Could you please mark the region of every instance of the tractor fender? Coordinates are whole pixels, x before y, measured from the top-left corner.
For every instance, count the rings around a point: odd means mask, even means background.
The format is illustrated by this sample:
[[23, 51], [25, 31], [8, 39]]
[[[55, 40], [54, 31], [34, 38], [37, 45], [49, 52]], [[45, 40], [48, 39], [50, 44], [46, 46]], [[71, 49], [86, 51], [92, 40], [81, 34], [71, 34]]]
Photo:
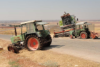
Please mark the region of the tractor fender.
[[24, 37], [27, 38], [27, 36], [32, 35], [37, 35], [35, 36], [39, 37], [41, 36], [37, 33], [32, 33], [28, 34]]
[[[90, 37], [90, 32], [83, 30], [85, 31], [80, 31], [80, 33], [82, 32], [86, 32], [89, 39]], [[79, 35], [80, 35], [81, 34], [79, 34]]]
[[87, 33], [84, 29], [83, 31], [81, 31], [80, 30], [79, 37], [81, 32], [86, 32]]

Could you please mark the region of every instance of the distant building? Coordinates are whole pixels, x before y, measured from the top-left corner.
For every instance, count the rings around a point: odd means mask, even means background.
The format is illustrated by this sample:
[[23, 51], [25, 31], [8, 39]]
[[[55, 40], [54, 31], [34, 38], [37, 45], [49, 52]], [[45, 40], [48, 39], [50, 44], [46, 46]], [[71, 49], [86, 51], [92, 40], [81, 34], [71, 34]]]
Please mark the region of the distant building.
[[5, 24], [1, 24], [1, 26], [7, 26]]

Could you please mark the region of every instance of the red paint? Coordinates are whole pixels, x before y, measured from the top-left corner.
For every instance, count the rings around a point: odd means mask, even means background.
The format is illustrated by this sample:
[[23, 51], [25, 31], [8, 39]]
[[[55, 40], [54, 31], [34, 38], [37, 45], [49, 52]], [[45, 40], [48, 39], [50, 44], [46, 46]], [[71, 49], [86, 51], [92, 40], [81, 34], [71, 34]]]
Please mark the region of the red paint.
[[67, 32], [74, 30], [75, 29], [72, 29], [68, 30], [64, 31], [64, 30], [59, 32], [55, 32], [54, 30], [54, 34], [62, 33]]
[[70, 35], [70, 38], [73, 39], [73, 37], [74, 36]]
[[82, 39], [85, 39], [86, 38], [86, 34], [82, 33], [81, 36]]
[[30, 38], [28, 41], [28, 47], [32, 50], [37, 50], [38, 49], [39, 43], [37, 39], [35, 38]]
[[94, 38], [98, 37], [98, 33], [91, 32], [91, 38], [96, 39]]

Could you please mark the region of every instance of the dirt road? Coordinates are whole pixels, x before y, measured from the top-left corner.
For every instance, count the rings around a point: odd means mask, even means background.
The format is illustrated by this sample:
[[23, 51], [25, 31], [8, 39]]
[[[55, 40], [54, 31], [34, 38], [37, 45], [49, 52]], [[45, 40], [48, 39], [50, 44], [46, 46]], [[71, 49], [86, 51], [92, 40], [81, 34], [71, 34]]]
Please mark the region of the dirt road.
[[[87, 39], [85, 40], [81, 39], [77, 39], [63, 38], [53, 38], [53, 41], [51, 46], [52, 47], [46, 48], [45, 49], [60, 53], [65, 54], [74, 55], [72, 56], [80, 57], [85, 59], [92, 60], [98, 62], [100, 62], [100, 39], [92, 40], [94, 39]], [[0, 38], [3, 39], [10, 40], [11, 35], [0, 35]]]

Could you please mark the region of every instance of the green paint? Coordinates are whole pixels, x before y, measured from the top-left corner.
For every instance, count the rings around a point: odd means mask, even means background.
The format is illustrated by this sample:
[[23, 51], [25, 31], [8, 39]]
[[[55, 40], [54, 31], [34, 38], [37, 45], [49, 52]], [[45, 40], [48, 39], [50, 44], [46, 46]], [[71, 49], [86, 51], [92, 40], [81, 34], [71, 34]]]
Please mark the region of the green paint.
[[63, 26], [63, 24], [62, 19], [60, 22], [59, 20], [59, 25], [62, 26]]
[[73, 30], [68, 32], [70, 33], [71, 36], [74, 31], [75, 30]]
[[13, 43], [17, 43], [19, 41], [23, 41], [22, 36], [20, 35], [15, 36], [11, 37], [11, 42]]
[[[50, 34], [48, 30], [42, 30], [38, 32], [38, 35], [42, 37], [45, 37]], [[39, 32], [40, 32], [40, 33], [39, 34]]]

